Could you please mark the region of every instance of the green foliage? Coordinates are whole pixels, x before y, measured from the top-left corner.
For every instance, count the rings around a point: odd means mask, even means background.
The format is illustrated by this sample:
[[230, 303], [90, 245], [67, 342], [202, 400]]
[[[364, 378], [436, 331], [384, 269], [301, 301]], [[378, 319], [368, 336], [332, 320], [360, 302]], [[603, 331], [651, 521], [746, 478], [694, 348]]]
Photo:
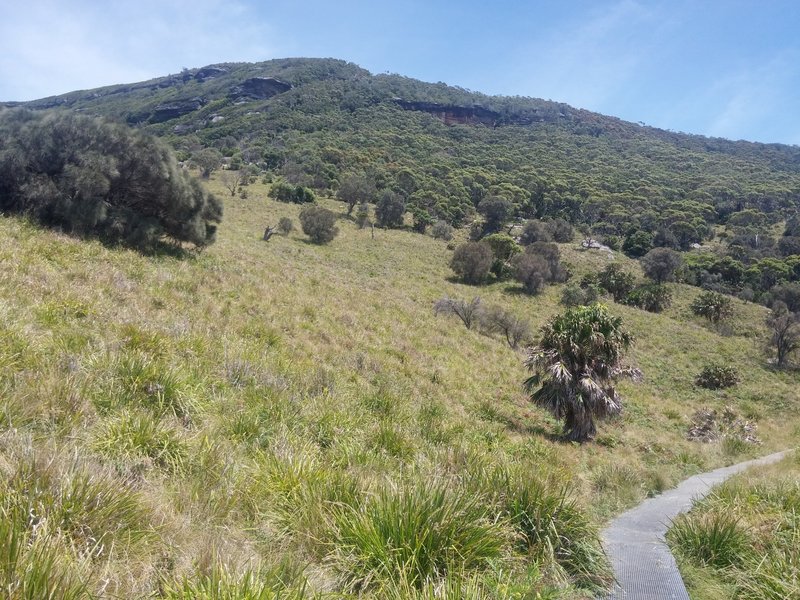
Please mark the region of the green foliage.
[[633, 291], [635, 279], [632, 273], [625, 271], [619, 264], [611, 263], [597, 275], [597, 284], [603, 289], [612, 295], [616, 302], [621, 302]]
[[450, 224], [442, 220], [437, 220], [433, 225], [431, 229], [431, 234], [434, 238], [449, 241], [453, 239], [453, 235], [454, 229]]
[[668, 534], [668, 539], [682, 556], [700, 565], [722, 569], [740, 565], [749, 551], [751, 542], [747, 534], [734, 515], [716, 513], [702, 518], [694, 518], [682, 516], [675, 520]]
[[491, 247], [487, 244], [483, 242], [467, 242], [456, 247], [450, 262], [450, 266], [457, 276], [466, 283], [471, 284], [480, 284], [484, 282], [488, 276], [494, 260], [494, 256]]
[[650, 284], [636, 287], [624, 298], [623, 303], [645, 310], [649, 312], [659, 313], [669, 307], [672, 301], [672, 295], [669, 289], [666, 285], [658, 284]]
[[295, 573], [288, 572], [279, 565], [270, 569], [262, 569], [255, 571], [246, 571], [240, 574], [233, 573], [222, 564], [215, 563], [208, 572], [186, 576], [176, 581], [165, 580], [161, 584], [161, 593], [159, 597], [165, 600], [300, 600], [310, 597], [305, 591], [306, 586]]
[[165, 237], [203, 247], [213, 242], [222, 214], [222, 204], [178, 166], [173, 154], [163, 143], [148, 135], [97, 119], [65, 112], [43, 113], [8, 110], [0, 112], [0, 206], [1, 211], [25, 214], [46, 225], [60, 227], [78, 235], [95, 235], [114, 243], [125, 243], [142, 250], [153, 250]]
[[561, 299], [561, 303], [567, 307], [582, 306], [593, 304], [599, 300], [602, 292], [601, 288], [595, 284], [584, 285], [568, 284], [563, 288]]
[[638, 230], [626, 236], [621, 249], [629, 256], [636, 258], [646, 255], [653, 248], [653, 237], [651, 233], [642, 230]]
[[695, 298], [691, 305], [691, 310], [695, 315], [704, 317], [710, 322], [715, 324], [730, 318], [733, 313], [733, 304], [731, 298], [723, 294], [709, 291], [702, 293]]
[[526, 247], [525, 252], [516, 256], [512, 262], [514, 279], [522, 284], [524, 290], [530, 294], [539, 294], [546, 284], [563, 282], [568, 279], [569, 274], [560, 262], [560, 252], [555, 244], [543, 242], [535, 242]]
[[679, 253], [669, 248], [655, 248], [646, 253], [641, 259], [642, 268], [646, 276], [654, 281], [658, 284], [674, 280], [676, 271], [682, 265], [682, 257]]
[[339, 231], [336, 225], [336, 214], [328, 209], [314, 205], [303, 208], [300, 213], [299, 217], [303, 231], [315, 244], [324, 244], [330, 242], [335, 238]]
[[354, 207], [358, 204], [366, 204], [374, 200], [377, 193], [374, 183], [368, 179], [363, 175], [349, 174], [343, 178], [335, 196], [347, 204], [347, 214], [350, 215]]
[[730, 387], [739, 383], [740, 379], [738, 371], [735, 367], [723, 365], [706, 365], [696, 379], [696, 384], [707, 389], [718, 389]]
[[315, 202], [316, 198], [313, 192], [309, 189], [299, 185], [292, 185], [286, 182], [278, 182], [272, 186], [269, 192], [270, 197], [282, 202], [301, 204]]
[[278, 229], [282, 234], [287, 235], [292, 232], [294, 228], [294, 224], [291, 218], [287, 217], [281, 217], [278, 223]]
[[347, 587], [354, 590], [364, 590], [386, 582], [407, 582], [411, 587], [420, 588], [453, 572], [484, 569], [500, 556], [508, 538], [501, 523], [493, 518], [486, 506], [478, 498], [453, 489], [449, 485], [414, 483], [397, 490], [382, 488], [361, 507], [342, 506], [335, 515], [336, 538], [335, 551], [337, 568]]
[[525, 365], [534, 374], [523, 383], [535, 404], [549, 411], [555, 418], [564, 420], [566, 439], [583, 443], [596, 434], [594, 419], [617, 414], [621, 411], [621, 401], [612, 384], [616, 376], [630, 373], [622, 369], [622, 355], [632, 342], [632, 336], [621, 328], [621, 319], [611, 315], [603, 304], [596, 304], [591, 306], [574, 308], [553, 318], [542, 330], [542, 334], [536, 346], [530, 349]]
[[375, 212], [377, 223], [380, 227], [395, 228], [402, 227], [406, 210], [406, 204], [402, 196], [388, 190], [382, 194], [380, 199], [376, 205]]

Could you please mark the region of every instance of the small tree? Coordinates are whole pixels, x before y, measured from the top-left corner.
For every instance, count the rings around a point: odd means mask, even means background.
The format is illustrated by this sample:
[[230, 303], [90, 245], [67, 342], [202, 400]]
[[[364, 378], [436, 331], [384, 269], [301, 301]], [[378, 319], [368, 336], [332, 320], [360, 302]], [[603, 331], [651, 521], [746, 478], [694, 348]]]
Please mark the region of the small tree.
[[327, 243], [333, 240], [338, 233], [338, 229], [335, 225], [336, 221], [336, 214], [329, 210], [315, 205], [311, 205], [302, 209], [299, 215], [300, 222], [304, 233], [309, 236], [314, 243], [321, 244]]
[[343, 179], [337, 192], [336, 197], [347, 203], [347, 215], [350, 216], [354, 208], [357, 204], [370, 202], [375, 196], [377, 191], [373, 183], [364, 176], [360, 175], [350, 174]]
[[460, 318], [467, 329], [471, 329], [480, 319], [482, 308], [480, 297], [476, 296], [472, 300], [468, 302], [462, 299], [449, 298], [447, 295], [434, 303], [434, 314], [439, 315], [455, 315]]
[[659, 284], [673, 280], [675, 273], [682, 263], [682, 258], [679, 252], [668, 248], [655, 248], [646, 253], [641, 259], [642, 268], [646, 276]]
[[565, 439], [582, 443], [592, 438], [596, 433], [595, 419], [617, 414], [621, 411], [621, 400], [613, 385], [618, 376], [638, 376], [639, 372], [622, 366], [622, 356], [633, 340], [632, 336], [622, 329], [621, 319], [611, 315], [603, 304], [596, 304], [591, 306], [574, 308], [554, 318], [544, 327], [538, 344], [529, 350], [525, 365], [534, 374], [523, 383], [534, 403], [550, 412], [555, 418], [564, 420]]
[[800, 346], [800, 319], [796, 313], [789, 312], [785, 304], [781, 302], [775, 302], [772, 310], [766, 321], [768, 327], [771, 334], [770, 345], [776, 352], [776, 363], [777, 367], [783, 367], [789, 358]]
[[450, 265], [453, 270], [465, 283], [472, 284], [479, 284], [485, 281], [488, 275], [493, 262], [493, 254], [491, 249], [487, 244], [480, 242], [467, 242], [456, 247]]
[[393, 192], [387, 190], [383, 194], [377, 204], [375, 210], [375, 214], [377, 223], [380, 227], [395, 228], [402, 227], [406, 210], [406, 204], [403, 198], [399, 195]]
[[515, 257], [513, 264], [513, 275], [515, 280], [522, 284], [524, 291], [533, 295], [540, 293], [551, 277], [551, 270], [545, 258], [540, 255], [526, 252]]
[[733, 313], [732, 301], [730, 297], [717, 292], [709, 291], [700, 294], [691, 304], [691, 309], [694, 314], [705, 318], [712, 323], [716, 324], [730, 317]]
[[615, 264], [611, 264], [597, 275], [597, 281], [599, 286], [606, 291], [611, 294], [616, 302], [622, 302], [634, 288], [635, 277], [632, 274], [622, 269], [621, 265]]
[[552, 242], [554, 238], [551, 230], [544, 222], [537, 220], [530, 220], [525, 224], [519, 241], [526, 246], [535, 242]]
[[496, 232], [503, 228], [504, 224], [512, 217], [514, 209], [513, 204], [508, 200], [502, 197], [494, 196], [490, 196], [481, 201], [477, 208], [478, 212], [484, 216], [485, 220], [483, 228], [483, 233], [488, 234]]
[[204, 148], [193, 154], [192, 159], [192, 163], [196, 165], [201, 171], [201, 176], [206, 179], [210, 177], [211, 173], [215, 170], [219, 168], [222, 163], [223, 156], [218, 150], [211, 148]]
[[629, 293], [623, 301], [625, 304], [639, 308], [650, 312], [657, 313], [661, 312], [670, 306], [672, 299], [672, 294], [666, 285], [650, 284], [637, 287]]

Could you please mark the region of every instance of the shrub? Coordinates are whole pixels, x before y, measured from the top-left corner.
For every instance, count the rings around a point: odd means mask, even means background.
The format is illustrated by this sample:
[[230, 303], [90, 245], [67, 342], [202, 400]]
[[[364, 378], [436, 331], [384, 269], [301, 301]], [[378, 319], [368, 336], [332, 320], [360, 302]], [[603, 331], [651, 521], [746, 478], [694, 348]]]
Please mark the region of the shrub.
[[479, 284], [485, 281], [488, 275], [494, 259], [492, 250], [487, 244], [480, 242], [467, 242], [456, 247], [450, 265], [453, 270], [465, 283], [472, 284]]
[[599, 300], [602, 290], [595, 284], [579, 285], [571, 284], [566, 286], [562, 292], [561, 303], [567, 307], [580, 306], [584, 306], [592, 304]]
[[505, 198], [497, 196], [489, 196], [481, 201], [478, 205], [477, 210], [485, 219], [483, 230], [483, 234], [490, 234], [499, 231], [512, 216], [514, 211], [514, 207], [512, 203]]
[[551, 276], [551, 272], [547, 261], [540, 255], [527, 252], [516, 257], [513, 264], [514, 269], [513, 274], [515, 280], [522, 284], [524, 290], [530, 294], [537, 294], [541, 292]]
[[279, 182], [271, 187], [269, 194], [270, 197], [281, 202], [301, 204], [306, 203], [311, 203], [315, 202], [316, 198], [313, 192], [309, 189], [299, 185], [295, 186], [285, 182]]
[[434, 314], [439, 315], [456, 315], [461, 319], [467, 329], [471, 329], [473, 325], [478, 322], [482, 309], [481, 300], [477, 296], [468, 302], [462, 299], [456, 299], [445, 296], [434, 304]]
[[381, 227], [394, 228], [398, 228], [403, 226], [405, 211], [406, 213], [406, 204], [404, 199], [399, 195], [388, 190], [383, 193], [375, 208], [375, 213], [377, 224]]
[[278, 223], [278, 229], [282, 234], [287, 235], [294, 229], [294, 225], [292, 219], [287, 217], [281, 217]]
[[431, 233], [434, 238], [449, 241], [453, 239], [454, 228], [448, 222], [441, 220], [437, 220], [433, 225], [431, 229]]
[[773, 304], [773, 308], [766, 321], [770, 334], [770, 347], [774, 347], [776, 351], [777, 366], [783, 367], [787, 360], [800, 346], [800, 320], [797, 313], [791, 313], [783, 302], [778, 301]]
[[646, 276], [659, 284], [673, 280], [677, 269], [682, 265], [682, 258], [680, 253], [669, 248], [655, 248], [646, 253], [641, 259], [642, 268]]
[[173, 153], [164, 143], [149, 135], [98, 119], [66, 112], [36, 113], [20, 110], [7, 110], [0, 113], [0, 211], [26, 214], [44, 225], [55, 226], [80, 235], [94, 235], [114, 243], [124, 243], [141, 250], [152, 251], [164, 237], [202, 247], [212, 243], [222, 215], [222, 203], [204, 190], [198, 181], [179, 168]]
[[529, 321], [501, 308], [502, 307], [492, 306], [483, 311], [480, 316], [484, 330], [490, 333], [498, 333], [504, 336], [508, 344], [512, 349], [516, 349], [520, 343], [529, 341], [531, 337], [531, 326]]
[[536, 242], [552, 242], [554, 238], [552, 232], [543, 221], [532, 220], [527, 222], [523, 230], [519, 241], [526, 246]]
[[619, 264], [611, 264], [597, 275], [597, 279], [598, 285], [612, 295], [616, 302], [622, 302], [634, 288], [634, 282], [635, 280], [634, 275], [624, 270]]
[[626, 297], [623, 302], [628, 305], [636, 307], [650, 312], [657, 313], [661, 312], [670, 306], [672, 299], [672, 295], [669, 289], [665, 285], [653, 284], [635, 287]]
[[696, 384], [701, 387], [709, 389], [718, 389], [730, 387], [739, 383], [740, 379], [737, 368], [731, 366], [713, 365], [706, 365], [696, 379]]
[[496, 233], [486, 236], [482, 241], [491, 247], [493, 255], [493, 263], [490, 271], [499, 279], [504, 279], [509, 273], [510, 269], [511, 259], [521, 251], [521, 247], [512, 237], [507, 234]]
[[362, 229], [366, 227], [370, 224], [369, 213], [369, 205], [366, 203], [360, 203], [357, 208], [355, 217], [355, 221], [358, 227]]
[[366, 204], [373, 199], [377, 191], [373, 183], [364, 176], [355, 174], [350, 174], [344, 177], [336, 194], [337, 198], [345, 202], [348, 207], [347, 214], [350, 215], [357, 204]]
[[552, 233], [553, 240], [559, 243], [566, 243], [572, 241], [574, 238], [574, 230], [571, 224], [565, 220], [560, 218], [555, 218], [547, 223], [548, 227]]
[[691, 309], [694, 314], [705, 318], [712, 323], [717, 323], [730, 317], [733, 313], [732, 298], [717, 292], [709, 291], [700, 294], [691, 304]]
[[328, 209], [314, 205], [303, 208], [299, 215], [300, 222], [304, 233], [309, 236], [314, 243], [320, 244], [324, 244], [333, 240], [338, 233], [338, 229], [335, 225], [336, 221], [336, 214]]

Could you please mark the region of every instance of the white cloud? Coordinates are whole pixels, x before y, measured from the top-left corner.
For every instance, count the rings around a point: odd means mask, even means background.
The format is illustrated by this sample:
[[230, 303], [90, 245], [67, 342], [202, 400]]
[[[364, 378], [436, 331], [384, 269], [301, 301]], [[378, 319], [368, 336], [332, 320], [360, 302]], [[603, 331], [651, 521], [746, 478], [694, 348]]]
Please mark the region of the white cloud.
[[232, 0], [205, 0], [161, 2], [154, 0], [119, 3], [96, 3], [89, 0], [78, 0], [68, 3], [49, 0], [34, 0], [9, 8], [0, 23], [0, 100], [26, 100], [81, 89], [116, 83], [137, 81], [178, 71], [183, 67], [196, 67], [215, 62], [264, 60], [274, 55], [270, 43], [270, 30], [246, 4]]

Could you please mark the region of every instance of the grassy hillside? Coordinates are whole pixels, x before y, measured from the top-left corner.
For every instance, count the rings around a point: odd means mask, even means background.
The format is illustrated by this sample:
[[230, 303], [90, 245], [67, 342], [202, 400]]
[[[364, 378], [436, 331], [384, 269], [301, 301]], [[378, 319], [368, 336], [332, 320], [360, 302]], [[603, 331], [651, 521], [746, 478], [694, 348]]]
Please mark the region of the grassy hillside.
[[[621, 418], [601, 425], [597, 442], [580, 446], [558, 442], [558, 424], [530, 404], [521, 390], [523, 353], [512, 351], [503, 340], [465, 329], [459, 321], [433, 315], [433, 302], [446, 294], [502, 305], [540, 325], [559, 311], [560, 285], [530, 298], [508, 283], [472, 288], [452, 281], [447, 243], [404, 230], [361, 230], [342, 218], [339, 236], [327, 246], [311, 245], [299, 231], [262, 242], [263, 229], [285, 215], [297, 222], [298, 207], [268, 200], [266, 184], [250, 184], [247, 200], [229, 199], [216, 244], [197, 256], [147, 256], [39, 229], [17, 218], [0, 219], [0, 454], [3, 555], [2, 585], [42, 586], [106, 597], [217, 597], [207, 590], [238, 584], [237, 598], [310, 597], [522, 597], [532, 589], [547, 597], [583, 597], [608, 580], [591, 532], [613, 514], [697, 471], [796, 443], [799, 431], [797, 373], [771, 371], [763, 358], [765, 308], [736, 300], [734, 320], [723, 330], [711, 328], [688, 311], [697, 289], [673, 283], [674, 305], [660, 316], [612, 304], [637, 339], [628, 359], [644, 372], [644, 382], [621, 384], [626, 407]], [[728, 407], [758, 424], [763, 445], [689, 442], [684, 438], [691, 415], [700, 407]], [[715, 359], [739, 367], [743, 383], [725, 391], [699, 390], [692, 382], [704, 363]], [[609, 256], [564, 243], [560, 250], [577, 277], [602, 266]], [[321, 203], [342, 213], [343, 204], [324, 198]], [[211, 192], [225, 194], [220, 181], [210, 181]], [[268, 589], [261, 596], [244, 592], [247, 587]], [[639, 264], [615, 254], [633, 270]]]

